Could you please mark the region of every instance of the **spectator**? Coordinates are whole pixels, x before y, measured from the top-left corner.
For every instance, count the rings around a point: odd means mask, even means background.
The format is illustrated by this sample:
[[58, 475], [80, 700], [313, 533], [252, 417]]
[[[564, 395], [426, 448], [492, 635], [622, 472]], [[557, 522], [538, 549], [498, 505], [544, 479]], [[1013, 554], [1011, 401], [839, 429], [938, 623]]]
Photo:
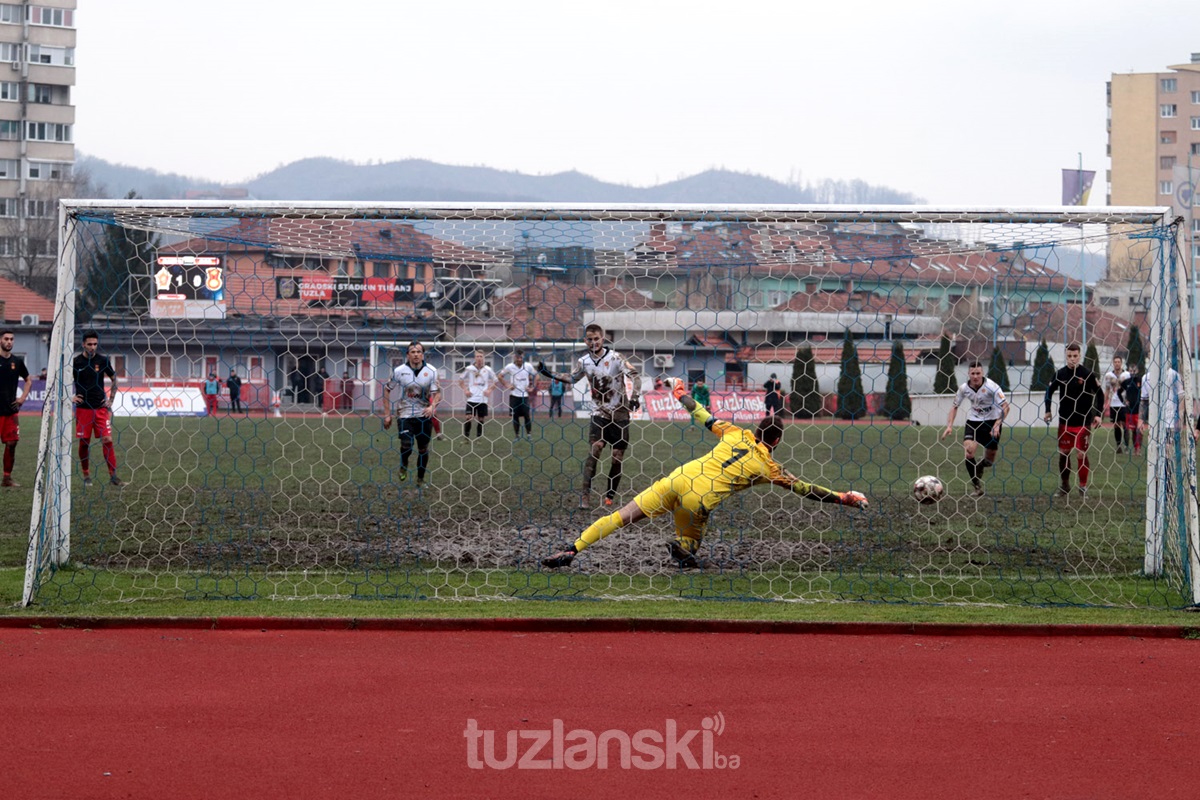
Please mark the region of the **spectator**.
[[706, 409], [710, 409], [710, 391], [706, 384], [706, 378], [702, 375], [696, 381], [691, 391], [691, 397]]
[[230, 400], [230, 411], [233, 413], [243, 413], [243, 408], [241, 402], [241, 395], [240, 393], [242, 382], [236, 371], [231, 369], [229, 376], [226, 382]]
[[209, 416], [215, 416], [218, 409], [218, 399], [221, 388], [221, 382], [215, 372], [210, 372], [207, 379], [204, 383], [203, 390], [206, 411]]
[[783, 403], [781, 389], [781, 384], [777, 377], [776, 373], [771, 373], [769, 380], [763, 385], [766, 393], [765, 398], [765, 406], [767, 415], [773, 416], [783, 411]]
[[316, 406], [323, 412], [326, 412], [325, 401], [325, 395], [327, 382], [331, 379], [325, 367], [322, 366], [315, 377]]
[[556, 410], [559, 418], [563, 416], [563, 399], [565, 392], [565, 385], [563, 381], [555, 379], [551, 381], [549, 389], [550, 404], [549, 409], [549, 417], [554, 418]]

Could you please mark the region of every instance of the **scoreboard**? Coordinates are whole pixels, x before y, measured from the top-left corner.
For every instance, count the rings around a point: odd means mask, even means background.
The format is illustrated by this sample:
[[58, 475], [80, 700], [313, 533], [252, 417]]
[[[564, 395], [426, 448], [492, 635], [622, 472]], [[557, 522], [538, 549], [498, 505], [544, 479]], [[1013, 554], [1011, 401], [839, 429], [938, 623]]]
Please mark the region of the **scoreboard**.
[[220, 301], [224, 299], [225, 280], [221, 256], [158, 256], [157, 261], [157, 270], [153, 275], [155, 291], [153, 296], [159, 300], [187, 300]]

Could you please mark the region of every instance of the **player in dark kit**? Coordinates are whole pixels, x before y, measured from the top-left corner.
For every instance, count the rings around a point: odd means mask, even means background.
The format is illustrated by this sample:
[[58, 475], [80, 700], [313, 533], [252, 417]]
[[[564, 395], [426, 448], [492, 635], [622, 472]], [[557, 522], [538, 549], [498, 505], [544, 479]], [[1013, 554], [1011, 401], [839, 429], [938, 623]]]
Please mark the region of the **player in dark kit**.
[[1058, 442], [1060, 486], [1056, 496], [1067, 496], [1070, 492], [1070, 455], [1072, 450], [1077, 451], [1079, 489], [1081, 494], [1087, 495], [1089, 475], [1089, 463], [1087, 453], [1090, 442], [1091, 431], [1101, 424], [1104, 397], [1097, 375], [1080, 363], [1081, 355], [1080, 344], [1072, 343], [1066, 348], [1066, 366], [1058, 370], [1045, 395], [1045, 422], [1052, 420], [1052, 403], [1055, 392], [1059, 393], [1059, 415]]
[[[117, 465], [112, 435], [111, 410], [117, 395], [118, 385], [115, 373], [107, 356], [98, 353], [98, 335], [92, 330], [83, 335], [83, 353], [74, 358], [73, 371], [75, 384], [76, 432], [80, 462], [85, 486], [91, 486], [90, 467], [90, 441], [93, 435], [101, 440], [105, 460], [110, 476], [110, 484], [121, 487], [125, 483], [116, 475]], [[107, 394], [104, 385], [106, 376], [111, 383]]]
[[[3, 477], [0, 483], [3, 487], [17, 487], [11, 476], [15, 461], [15, 451], [19, 438], [18, 412], [28, 395], [32, 385], [28, 370], [23, 359], [12, 354], [16, 333], [10, 329], [0, 330], [0, 440], [3, 444]], [[23, 382], [23, 388], [19, 396], [17, 392], [18, 383]]]
[[1134, 455], [1139, 455], [1142, 443], [1142, 436], [1139, 425], [1140, 404], [1142, 381], [1138, 364], [1130, 363], [1128, 367], [1128, 377], [1122, 381], [1118, 392], [1124, 404], [1125, 411], [1124, 420], [1127, 435]]

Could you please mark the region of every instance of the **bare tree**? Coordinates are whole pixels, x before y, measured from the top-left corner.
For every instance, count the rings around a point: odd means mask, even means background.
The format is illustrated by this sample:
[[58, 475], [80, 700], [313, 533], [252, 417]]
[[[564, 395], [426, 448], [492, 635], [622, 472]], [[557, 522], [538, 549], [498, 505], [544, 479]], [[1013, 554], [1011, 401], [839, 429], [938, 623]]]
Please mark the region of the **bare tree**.
[[45, 180], [28, 180], [21, 196], [0, 201], [0, 275], [47, 297], [53, 297], [55, 292], [58, 248], [58, 206], [61, 199], [95, 196], [95, 190], [86, 173], [78, 172], [72, 175]]

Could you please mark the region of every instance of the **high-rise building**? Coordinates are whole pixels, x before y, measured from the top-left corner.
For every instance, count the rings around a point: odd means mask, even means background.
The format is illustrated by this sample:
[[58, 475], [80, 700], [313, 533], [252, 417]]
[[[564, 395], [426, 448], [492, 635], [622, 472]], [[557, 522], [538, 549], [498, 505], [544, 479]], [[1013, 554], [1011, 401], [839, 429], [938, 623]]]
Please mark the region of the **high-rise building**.
[[57, 252], [57, 200], [72, 193], [67, 188], [72, 176], [75, 154], [73, 132], [75, 115], [71, 89], [75, 83], [76, 0], [38, 0], [34, 2], [0, 2], [0, 274], [45, 294], [53, 290], [54, 264]]
[[[1195, 262], [1200, 265], [1200, 213], [1192, 215], [1192, 195], [1200, 177], [1200, 53], [1192, 53], [1190, 63], [1169, 66], [1167, 72], [1112, 74], [1107, 88], [1108, 106], [1108, 151], [1110, 166], [1107, 176], [1107, 203], [1118, 206], [1170, 206], [1187, 221], [1188, 228], [1183, 238]], [[1110, 254], [1110, 279], [1132, 279], [1142, 256], [1135, 245], [1127, 252]]]

